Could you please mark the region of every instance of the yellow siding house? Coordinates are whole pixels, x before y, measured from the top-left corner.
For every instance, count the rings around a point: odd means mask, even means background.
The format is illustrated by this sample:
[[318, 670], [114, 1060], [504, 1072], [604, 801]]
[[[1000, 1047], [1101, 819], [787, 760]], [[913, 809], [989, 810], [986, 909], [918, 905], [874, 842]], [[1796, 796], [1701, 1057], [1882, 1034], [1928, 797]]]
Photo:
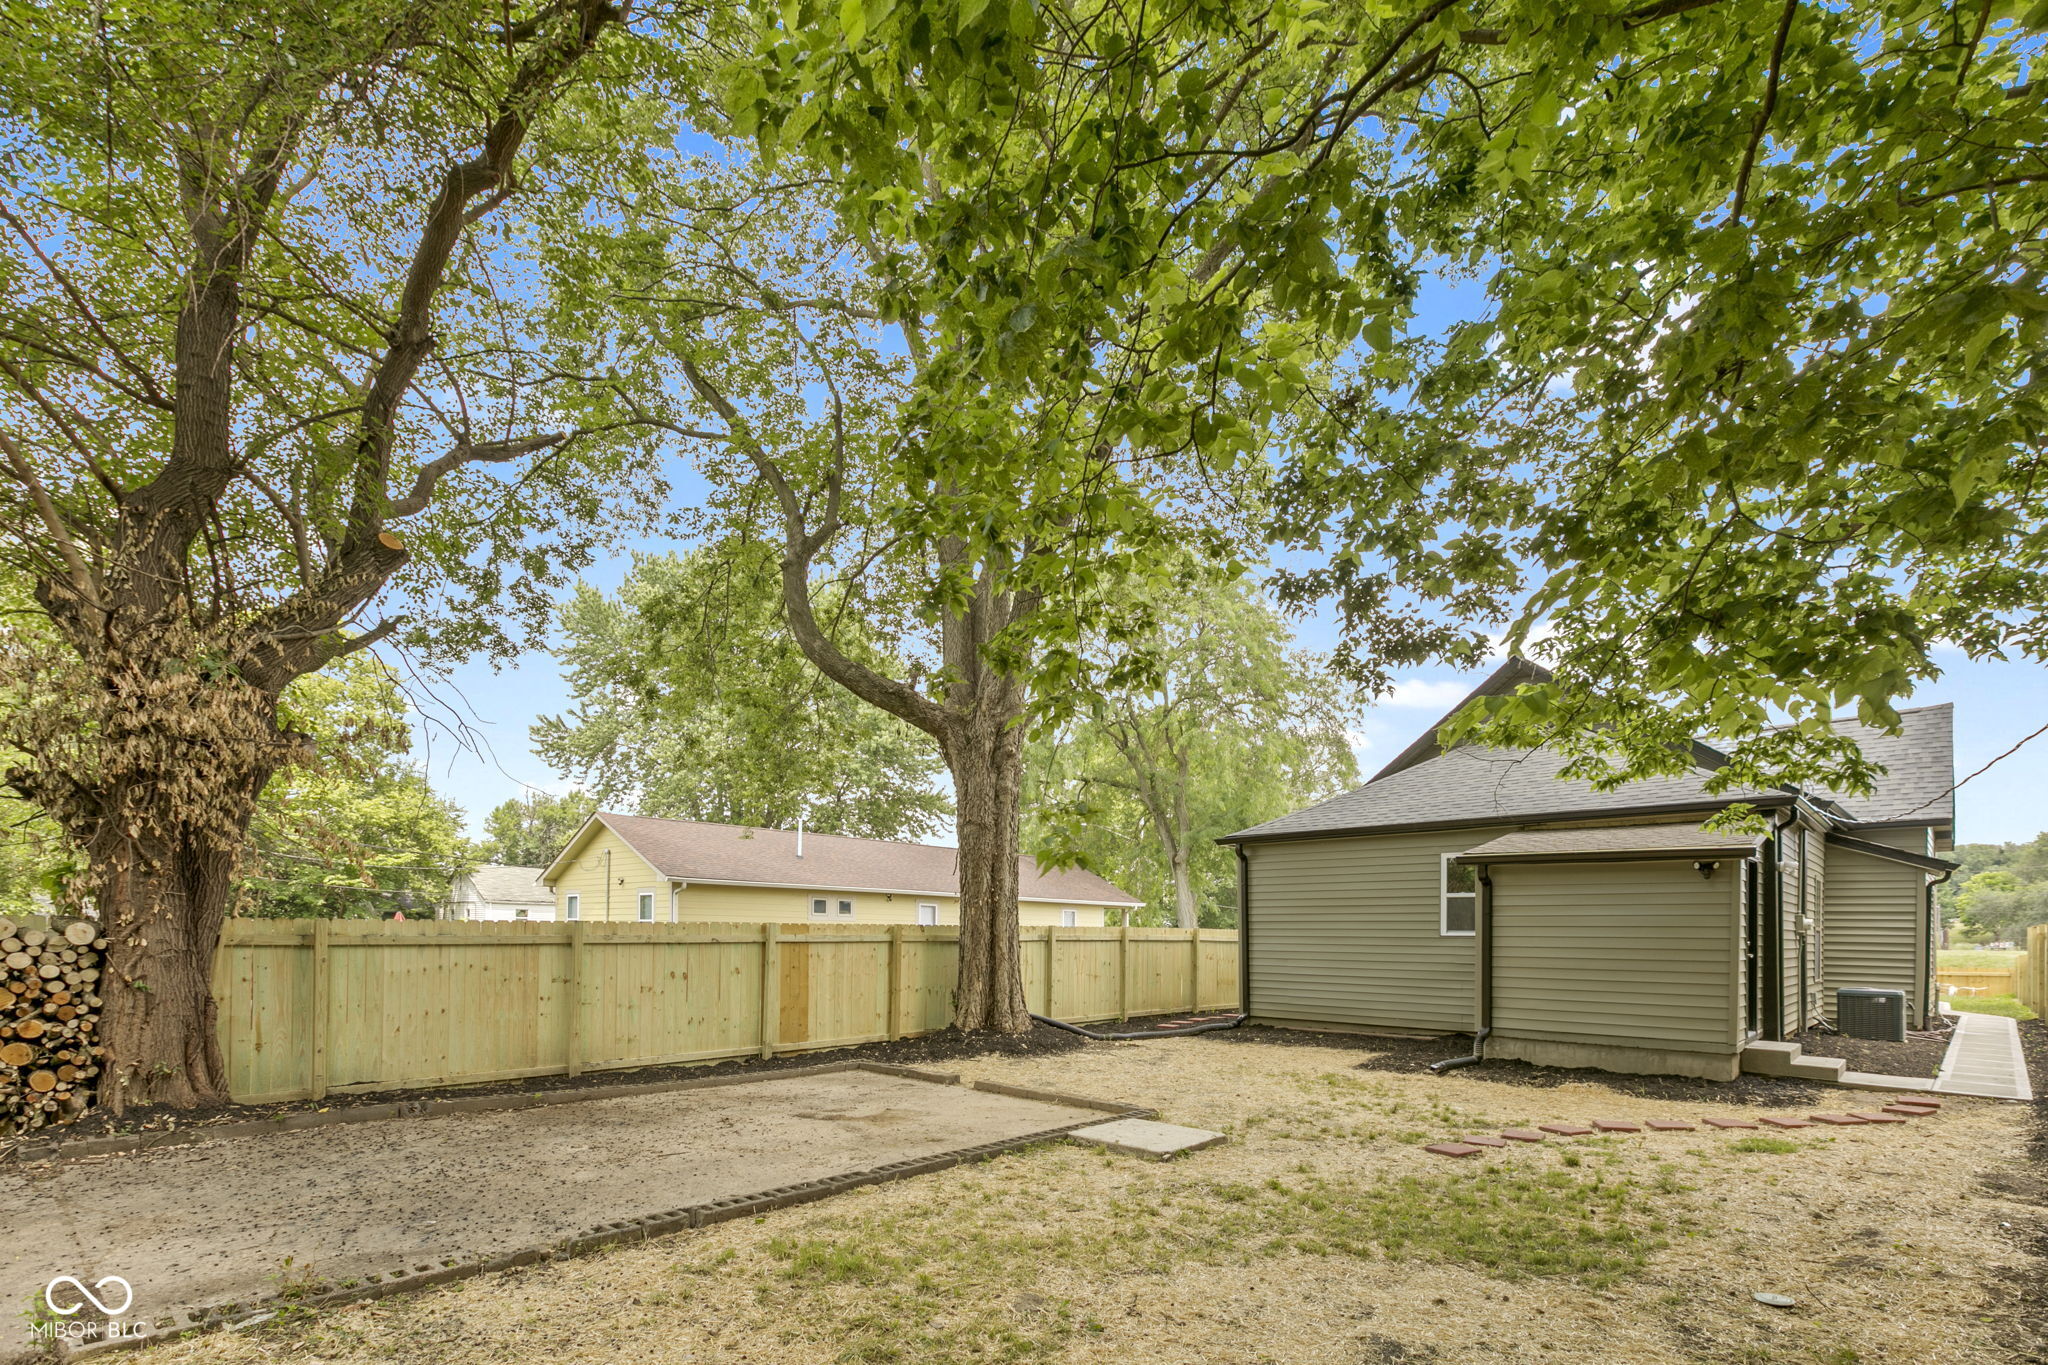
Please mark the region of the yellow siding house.
[[[539, 880], [553, 892], [557, 921], [723, 922], [956, 924], [958, 919], [956, 850], [944, 847], [599, 812], [588, 819]], [[1135, 908], [1141, 903], [1098, 876], [1081, 870], [1044, 871], [1029, 856], [1019, 859], [1019, 919], [1026, 926], [1102, 927], [1109, 913]]]

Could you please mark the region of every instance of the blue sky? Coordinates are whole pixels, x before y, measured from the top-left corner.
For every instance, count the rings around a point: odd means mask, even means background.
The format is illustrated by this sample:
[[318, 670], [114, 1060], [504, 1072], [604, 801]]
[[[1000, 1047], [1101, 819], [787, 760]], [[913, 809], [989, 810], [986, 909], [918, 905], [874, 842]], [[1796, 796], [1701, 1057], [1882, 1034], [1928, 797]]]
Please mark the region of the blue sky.
[[[561, 792], [571, 785], [532, 753], [527, 730], [539, 716], [564, 712], [571, 700], [557, 663], [545, 649], [536, 646], [501, 670], [481, 661], [458, 667], [434, 695], [462, 712], [474, 744], [465, 747], [442, 720], [416, 724], [417, 752], [437, 790], [464, 807], [472, 834], [481, 833], [481, 819], [492, 807], [531, 788]], [[1953, 651], [1942, 658], [1945, 673], [1908, 704], [1955, 704], [1957, 776], [1962, 779], [2048, 721], [2048, 671], [2026, 663], [1974, 662]], [[1958, 794], [1958, 837], [1965, 842], [2022, 841], [2048, 828], [2048, 735], [1966, 784]], [[1369, 774], [1459, 700], [1479, 675], [1438, 668], [1402, 674], [1393, 693], [1370, 708], [1358, 730], [1360, 767]], [[680, 548], [678, 543], [641, 541], [620, 546], [618, 553], [595, 564], [584, 580], [607, 591], [617, 587], [630, 567], [632, 553]], [[1335, 629], [1326, 619], [1297, 622], [1300, 641], [1313, 648], [1327, 648], [1335, 639]]]

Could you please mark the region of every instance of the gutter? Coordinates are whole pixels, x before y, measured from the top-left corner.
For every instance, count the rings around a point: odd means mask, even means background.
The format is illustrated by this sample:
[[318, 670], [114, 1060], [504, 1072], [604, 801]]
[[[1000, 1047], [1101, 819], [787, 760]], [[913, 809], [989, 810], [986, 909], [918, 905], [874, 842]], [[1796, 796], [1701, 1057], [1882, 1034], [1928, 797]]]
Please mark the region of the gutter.
[[[1505, 812], [1484, 817], [1453, 820], [1355, 826], [1258, 834], [1248, 829], [1217, 838], [1219, 844], [1238, 846], [1250, 843], [1273, 843], [1418, 833], [1496, 826], [1508, 827], [1535, 822], [1582, 822], [1618, 818], [1699, 813], [1714, 814], [1737, 802], [1736, 797], [1653, 806], [1630, 806], [1569, 811]], [[1799, 802], [1797, 794], [1783, 793], [1742, 799], [1742, 803], [1764, 810], [1776, 810]]]
[[1471, 1055], [1443, 1060], [1429, 1065], [1428, 1071], [1440, 1075], [1451, 1070], [1478, 1064], [1483, 1060], [1484, 1044], [1492, 1032], [1493, 956], [1493, 913], [1494, 887], [1487, 866], [1480, 865], [1476, 875], [1483, 894], [1479, 897], [1478, 948], [1479, 953], [1475, 1029]]

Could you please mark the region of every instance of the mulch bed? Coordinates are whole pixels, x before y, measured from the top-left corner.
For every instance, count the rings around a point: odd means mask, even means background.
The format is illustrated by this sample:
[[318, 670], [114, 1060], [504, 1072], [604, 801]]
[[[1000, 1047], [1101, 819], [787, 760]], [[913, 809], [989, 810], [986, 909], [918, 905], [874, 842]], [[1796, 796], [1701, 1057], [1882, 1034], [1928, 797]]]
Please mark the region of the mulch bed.
[[1844, 1059], [1850, 1070], [1916, 1078], [1933, 1077], [1948, 1047], [1948, 1033], [1909, 1037], [1903, 1042], [1854, 1038], [1823, 1030], [1812, 1029], [1790, 1040], [1800, 1044], [1807, 1055]]
[[[1634, 1076], [1570, 1068], [1541, 1067], [1518, 1061], [1491, 1060], [1458, 1073], [1477, 1079], [1538, 1088], [1551, 1088], [1593, 1080], [1620, 1093], [1643, 1099], [1777, 1106], [1810, 1103], [1820, 1093], [1844, 1094], [1840, 1088], [1813, 1081], [1748, 1075], [1726, 1082], [1663, 1076]], [[1205, 1035], [1213, 1039], [1320, 1046], [1367, 1053], [1357, 1066], [1360, 1071], [1414, 1074], [1425, 1071], [1432, 1062], [1470, 1054], [1471, 1035], [1419, 1037], [1318, 1033], [1253, 1026]]]
[[[951, 1029], [896, 1041], [782, 1054], [769, 1059], [741, 1058], [723, 1062], [590, 1071], [576, 1077], [552, 1076], [473, 1085], [399, 1089], [331, 1095], [320, 1101], [304, 1100], [183, 1110], [154, 1105], [132, 1108], [118, 1120], [94, 1110], [70, 1125], [38, 1130], [32, 1140], [66, 1142], [89, 1138], [264, 1120], [287, 1114], [335, 1110], [413, 1100], [440, 1100], [485, 1095], [567, 1091], [744, 1073], [764, 1073], [842, 1061], [872, 1061], [920, 1068], [977, 1057], [1055, 1054], [1102, 1044], [1039, 1023], [1024, 1035], [964, 1034]], [[6, 1135], [0, 1133], [0, 1157], [7, 1151]]]

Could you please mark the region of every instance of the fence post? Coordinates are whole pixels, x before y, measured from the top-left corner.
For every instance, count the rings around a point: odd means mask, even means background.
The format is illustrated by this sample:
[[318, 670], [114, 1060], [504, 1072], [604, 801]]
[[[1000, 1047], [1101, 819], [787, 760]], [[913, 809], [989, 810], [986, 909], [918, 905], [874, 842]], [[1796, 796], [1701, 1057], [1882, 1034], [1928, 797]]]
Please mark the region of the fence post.
[[317, 1102], [325, 1097], [328, 1078], [327, 1041], [331, 983], [330, 975], [330, 923], [325, 917], [314, 920], [312, 946], [312, 1001], [309, 1031], [311, 1039], [310, 1098]]
[[1047, 944], [1045, 997], [1044, 1012], [1045, 1017], [1054, 1019], [1058, 1017], [1055, 1011], [1055, 986], [1057, 971], [1057, 925], [1048, 925], [1046, 939]]
[[1129, 1016], [1129, 1001], [1131, 990], [1130, 926], [1127, 921], [1120, 928], [1118, 941], [1119, 947], [1119, 981], [1118, 1020], [1127, 1020]]
[[779, 1026], [780, 1000], [780, 972], [779, 927], [773, 921], [762, 925], [761, 1033], [760, 1056], [765, 1059], [773, 1057], [776, 1050]]
[[904, 1037], [902, 1002], [905, 958], [905, 938], [903, 925], [896, 924], [889, 927], [887, 991], [885, 1010], [885, 1031], [891, 1041]]
[[582, 1074], [584, 1049], [583, 1036], [585, 953], [585, 930], [582, 921], [569, 923], [569, 961], [566, 992], [568, 1014], [566, 1074], [572, 1077]]
[[1190, 1012], [1199, 1012], [1201, 1008], [1200, 977], [1202, 966], [1202, 951], [1201, 928], [1197, 926], [1191, 929]]

